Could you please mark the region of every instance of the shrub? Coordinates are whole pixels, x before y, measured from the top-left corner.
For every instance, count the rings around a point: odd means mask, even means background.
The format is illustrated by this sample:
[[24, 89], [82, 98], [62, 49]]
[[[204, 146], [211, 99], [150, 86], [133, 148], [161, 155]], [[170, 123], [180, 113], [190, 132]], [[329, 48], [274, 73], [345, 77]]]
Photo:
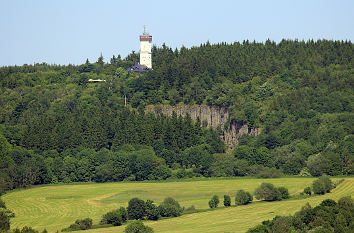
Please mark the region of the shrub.
[[[118, 209], [109, 212], [102, 216], [102, 218], [100, 222], [100, 224], [111, 224], [115, 226], [119, 226], [123, 224], [122, 223], [126, 221], [126, 216], [125, 216], [123, 221], [123, 218], [122, 213], [120, 209]], [[123, 209], [125, 210], [124, 207]]]
[[313, 182], [313, 191], [315, 194], [319, 194], [322, 195], [326, 193], [329, 193], [333, 186], [332, 182], [329, 177], [324, 175], [325, 176], [322, 176]]
[[9, 216], [5, 213], [5, 211], [0, 210], [0, 232], [5, 231], [5, 232], [10, 229], [10, 220]]
[[308, 195], [311, 195], [312, 193], [311, 187], [306, 187], [303, 192]]
[[283, 199], [288, 199], [289, 197], [289, 193], [287, 188], [283, 187], [279, 187], [278, 190], [280, 194], [280, 198]]
[[136, 220], [144, 218], [144, 217], [146, 214], [146, 205], [144, 201], [138, 198], [134, 198], [129, 201], [127, 209], [129, 219], [136, 219]]
[[71, 225], [67, 228], [65, 228], [61, 231], [70, 231], [85, 230], [90, 229], [92, 226], [92, 219], [90, 218], [86, 218], [84, 219], [80, 219], [76, 220], [74, 224]]
[[337, 204], [334, 200], [330, 199], [326, 199], [322, 201], [320, 205], [321, 206], [326, 206], [333, 207], [337, 205]]
[[179, 201], [177, 201], [171, 197], [168, 197], [164, 199], [164, 200], [160, 205], [158, 208], [159, 212], [159, 214], [163, 217], [177, 217], [181, 215], [183, 211], [178, 202]]
[[168, 197], [164, 199], [163, 204], [167, 204], [176, 206], [176, 207], [180, 208], [180, 204], [179, 206], [178, 200], [177, 202], [175, 199], [171, 197]]
[[183, 211], [183, 209], [173, 205], [165, 204], [161, 204], [158, 208], [158, 210], [159, 214], [163, 217], [177, 217], [181, 215]]
[[238, 190], [236, 194], [235, 201], [236, 204], [239, 205], [245, 205], [251, 202], [253, 199], [252, 195], [248, 192], [246, 192], [243, 190]]
[[209, 207], [212, 208], [216, 208], [218, 206], [219, 202], [219, 197], [216, 195], [215, 194], [209, 202]]
[[153, 229], [150, 227], [146, 226], [140, 221], [133, 221], [125, 228], [124, 232], [127, 233], [153, 233]]
[[154, 205], [152, 200], [147, 200], [146, 203], [146, 213], [147, 219], [152, 220], [158, 220], [160, 216], [160, 214], [158, 208], [155, 204]]
[[119, 210], [121, 214], [122, 218], [122, 221], [125, 222], [128, 220], [128, 213], [126, 209], [127, 208], [121, 207], [120, 206]]
[[2, 208], [6, 209], [6, 206], [4, 201], [0, 198], [0, 208]]
[[255, 191], [254, 193], [256, 198], [260, 200], [260, 199], [264, 199], [266, 201], [274, 201], [279, 200], [281, 199], [281, 195], [278, 189], [274, 187], [274, 185], [270, 183], [262, 183]]
[[229, 195], [224, 195], [224, 205], [225, 207], [230, 206], [231, 206], [231, 199]]

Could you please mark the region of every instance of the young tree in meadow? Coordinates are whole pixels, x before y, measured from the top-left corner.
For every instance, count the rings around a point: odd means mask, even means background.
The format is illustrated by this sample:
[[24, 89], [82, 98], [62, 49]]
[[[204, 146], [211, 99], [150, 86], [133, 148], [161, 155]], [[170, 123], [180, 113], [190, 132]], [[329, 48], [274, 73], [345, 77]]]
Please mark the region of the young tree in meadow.
[[333, 188], [333, 184], [329, 177], [327, 176], [321, 176], [321, 177], [314, 181], [312, 187], [313, 185], [313, 192], [316, 194], [320, 194], [322, 195], [326, 193], [329, 193], [332, 188]]
[[209, 207], [212, 208], [217, 208], [219, 203], [219, 197], [216, 195], [215, 194], [209, 202]]
[[152, 200], [147, 200], [146, 203], [146, 213], [147, 219], [152, 220], [157, 220], [161, 217], [157, 206], [155, 204], [154, 205]]
[[274, 201], [279, 200], [281, 199], [281, 195], [277, 188], [275, 188], [273, 184], [269, 183], [262, 183], [255, 191], [254, 193], [256, 198], [259, 200], [263, 199], [266, 201]]
[[122, 223], [126, 222], [127, 218], [126, 218], [124, 210], [125, 211], [126, 211], [124, 207], [123, 213], [121, 208], [119, 209], [117, 209], [109, 212], [103, 215], [101, 220], [100, 223], [101, 224], [111, 224], [114, 226], [118, 226], [122, 225]]
[[159, 214], [163, 217], [177, 217], [181, 215], [183, 211], [178, 202], [179, 201], [177, 201], [171, 197], [168, 197], [164, 199], [164, 201], [158, 206]]
[[229, 195], [224, 195], [224, 206], [226, 207], [231, 206], [231, 199]]
[[138, 198], [134, 198], [129, 201], [127, 209], [128, 213], [129, 219], [136, 219], [136, 220], [144, 218], [146, 214], [146, 205], [144, 201]]
[[290, 197], [288, 189], [284, 187], [280, 187], [276, 189], [278, 190], [280, 194], [280, 198], [283, 199], [288, 199]]
[[312, 193], [311, 187], [307, 187], [305, 188], [304, 189], [304, 193], [308, 195], [311, 195]]
[[238, 190], [236, 194], [235, 201], [236, 204], [239, 205], [245, 205], [250, 203], [251, 201], [252, 203], [253, 198], [251, 194], [250, 193], [243, 190]]

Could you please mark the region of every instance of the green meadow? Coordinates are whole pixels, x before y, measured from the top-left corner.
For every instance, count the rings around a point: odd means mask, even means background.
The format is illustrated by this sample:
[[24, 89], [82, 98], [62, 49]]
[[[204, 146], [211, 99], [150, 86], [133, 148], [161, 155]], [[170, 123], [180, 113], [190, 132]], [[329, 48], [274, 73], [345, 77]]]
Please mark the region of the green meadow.
[[[222, 207], [223, 194], [231, 195], [233, 205], [235, 193], [239, 189], [243, 189], [252, 193], [263, 182], [272, 183], [276, 186], [284, 186], [288, 188], [291, 195], [298, 195], [305, 187], [310, 186], [315, 178], [303, 177], [284, 177], [286, 178], [266, 179], [240, 178], [226, 179], [208, 179], [159, 182], [86, 183], [76, 184], [38, 186], [21, 190], [16, 190], [8, 193], [2, 197], [9, 209], [16, 213], [16, 217], [11, 219], [11, 228], [30, 226], [38, 230], [46, 229], [50, 232], [54, 232], [70, 225], [77, 219], [91, 217], [96, 225], [103, 214], [120, 206], [127, 206], [128, 201], [135, 196], [145, 200], [150, 199], [158, 203], [162, 202], [165, 197], [174, 197], [184, 208], [193, 205], [198, 209], [208, 209], [208, 202], [213, 195], [218, 195]], [[329, 198], [336, 200], [344, 196], [353, 195], [354, 191], [354, 177], [346, 177], [342, 183], [330, 193], [322, 196], [317, 196], [273, 202], [255, 201], [251, 204], [246, 206], [235, 206], [197, 213], [183, 215], [180, 217], [155, 221], [145, 221], [150, 226], [157, 232], [242, 232], [266, 219], [271, 219], [277, 215], [286, 215], [293, 214], [308, 202], [312, 205], [317, 205], [323, 200]], [[113, 227], [90, 230], [84, 232], [123, 232], [125, 225], [118, 227]], [[331, 178], [334, 182], [342, 178]]]

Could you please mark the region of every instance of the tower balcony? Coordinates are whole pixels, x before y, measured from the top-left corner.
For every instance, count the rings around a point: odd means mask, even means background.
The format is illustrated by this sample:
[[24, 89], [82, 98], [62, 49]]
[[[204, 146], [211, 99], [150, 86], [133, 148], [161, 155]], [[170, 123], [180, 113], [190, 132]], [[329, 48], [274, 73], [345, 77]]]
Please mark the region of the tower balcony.
[[141, 35], [140, 37], [140, 41], [152, 41], [152, 36], [150, 35]]

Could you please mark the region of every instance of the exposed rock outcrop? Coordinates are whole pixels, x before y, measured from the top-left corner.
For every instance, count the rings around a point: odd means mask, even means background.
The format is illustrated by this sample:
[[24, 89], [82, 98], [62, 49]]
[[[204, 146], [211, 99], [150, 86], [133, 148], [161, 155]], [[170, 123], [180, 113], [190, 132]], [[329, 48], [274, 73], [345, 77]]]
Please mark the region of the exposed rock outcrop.
[[233, 150], [238, 143], [240, 137], [245, 134], [253, 135], [258, 136], [261, 132], [261, 128], [250, 128], [249, 129], [247, 125], [243, 125], [233, 121], [230, 122], [229, 119], [230, 115], [228, 109], [224, 108], [217, 107], [204, 105], [179, 105], [175, 106], [165, 105], [154, 106], [150, 105], [145, 108], [145, 112], [153, 112], [156, 114], [165, 114], [172, 115], [173, 111], [178, 115], [186, 116], [188, 113], [194, 121], [199, 117], [203, 125], [217, 129], [219, 126], [223, 133], [222, 138], [227, 146], [228, 146], [227, 151], [229, 154]]

